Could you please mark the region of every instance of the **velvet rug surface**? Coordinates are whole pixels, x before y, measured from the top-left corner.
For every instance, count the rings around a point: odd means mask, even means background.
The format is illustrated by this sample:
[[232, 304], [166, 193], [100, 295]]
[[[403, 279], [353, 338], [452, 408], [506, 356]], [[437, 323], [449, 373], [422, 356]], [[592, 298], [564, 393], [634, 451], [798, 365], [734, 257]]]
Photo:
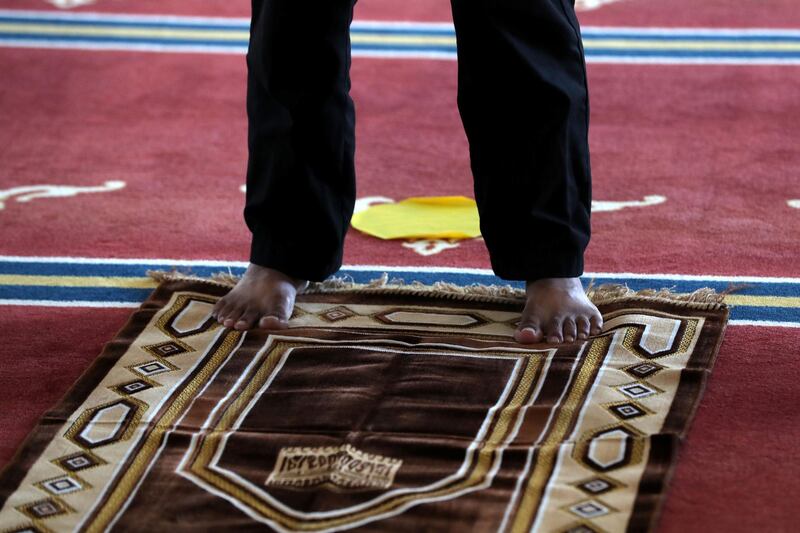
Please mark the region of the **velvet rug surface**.
[[642, 531], [653, 530], [680, 444], [698, 404], [724, 334], [729, 310], [711, 290], [690, 295], [644, 294], [602, 285], [589, 293], [605, 317], [603, 332], [581, 343], [521, 346], [511, 339], [521, 308], [520, 292], [509, 288], [400, 285], [382, 282], [365, 285], [325, 282], [299, 296], [289, 330], [239, 332], [219, 326], [209, 315], [215, 301], [229, 290], [229, 284], [166, 276], [62, 401], [45, 415], [0, 477], [0, 531], [115, 531], [216, 529], [296, 531], [468, 531]]

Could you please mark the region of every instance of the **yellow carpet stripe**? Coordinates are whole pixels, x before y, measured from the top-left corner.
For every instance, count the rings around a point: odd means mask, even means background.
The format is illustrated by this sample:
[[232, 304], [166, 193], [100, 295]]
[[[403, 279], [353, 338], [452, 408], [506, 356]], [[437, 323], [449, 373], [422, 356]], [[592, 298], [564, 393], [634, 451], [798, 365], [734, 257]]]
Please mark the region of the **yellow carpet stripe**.
[[359, 44], [395, 44], [418, 45], [456, 46], [456, 38], [453, 36], [425, 36], [403, 35], [390, 35], [374, 33], [358, 32], [351, 33], [351, 42]]
[[[247, 41], [249, 37], [249, 31], [240, 29], [208, 30], [164, 28], [124, 28], [101, 26], [72, 26], [61, 24], [31, 23], [0, 23], [0, 33], [17, 33], [21, 32], [45, 35], [60, 35], [98, 37], [140, 37], [196, 40], [207, 39], [221, 41]], [[371, 33], [355, 32], [351, 38], [351, 42], [358, 43], [423, 45], [456, 46], [456, 38], [452, 36], [385, 35], [378, 33]]]
[[724, 302], [732, 306], [745, 306], [768, 307], [800, 308], [800, 297], [761, 296], [751, 295], [738, 295], [730, 294], [725, 296]]
[[150, 277], [131, 277], [77, 276], [59, 276], [6, 274], [0, 276], [0, 285], [35, 286], [64, 287], [89, 287], [134, 288], [153, 288], [157, 287], [157, 282]]
[[182, 39], [192, 40], [245, 41], [249, 40], [249, 31], [235, 30], [216, 30], [140, 28], [122, 28], [99, 26], [95, 27], [89, 26], [72, 26], [60, 24], [0, 23], [0, 33], [18, 33], [22, 32], [45, 35], [58, 35], [95, 37], [99, 36], [108, 37], [140, 37]]

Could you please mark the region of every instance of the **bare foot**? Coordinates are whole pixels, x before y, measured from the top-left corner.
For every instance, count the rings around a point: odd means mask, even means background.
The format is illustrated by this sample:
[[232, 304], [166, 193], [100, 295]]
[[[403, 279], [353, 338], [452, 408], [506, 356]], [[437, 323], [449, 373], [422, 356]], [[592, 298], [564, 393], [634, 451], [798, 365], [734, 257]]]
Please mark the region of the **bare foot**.
[[284, 329], [288, 327], [288, 320], [292, 313], [297, 292], [308, 287], [308, 282], [290, 277], [276, 270], [256, 265], [250, 264], [244, 275], [230, 292], [217, 302], [212, 311], [211, 316], [224, 326], [240, 330], [246, 330], [256, 326], [267, 329]]
[[590, 335], [598, 335], [602, 330], [602, 316], [595, 305], [588, 299], [578, 277], [574, 278], [545, 278], [526, 283], [526, 303], [519, 326], [513, 335], [516, 341], [522, 343], [546, 342], [550, 343], [573, 342], [577, 339], [585, 340]]

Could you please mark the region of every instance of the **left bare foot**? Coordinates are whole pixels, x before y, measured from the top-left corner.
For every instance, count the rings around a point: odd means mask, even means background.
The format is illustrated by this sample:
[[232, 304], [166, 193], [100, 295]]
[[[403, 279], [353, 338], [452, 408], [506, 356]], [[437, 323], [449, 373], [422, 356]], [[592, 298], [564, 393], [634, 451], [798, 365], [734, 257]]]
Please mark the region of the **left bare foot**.
[[599, 311], [586, 295], [579, 278], [543, 278], [526, 284], [526, 303], [519, 325], [513, 336], [516, 341], [524, 344], [543, 342], [552, 343], [573, 342], [577, 339], [584, 340], [590, 335], [598, 335], [601, 331], [603, 320]]

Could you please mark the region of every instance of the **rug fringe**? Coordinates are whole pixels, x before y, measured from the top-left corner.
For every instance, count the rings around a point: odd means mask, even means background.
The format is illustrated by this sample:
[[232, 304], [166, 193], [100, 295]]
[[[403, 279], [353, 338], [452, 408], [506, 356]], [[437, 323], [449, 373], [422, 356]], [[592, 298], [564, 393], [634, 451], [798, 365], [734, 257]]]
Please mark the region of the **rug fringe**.
[[[355, 291], [388, 294], [431, 295], [450, 299], [491, 302], [524, 302], [525, 291], [508, 285], [496, 285], [474, 284], [464, 286], [441, 281], [429, 285], [416, 281], [406, 283], [403, 279], [395, 278], [390, 279], [388, 273], [384, 272], [381, 276], [366, 283], [357, 283], [349, 276], [333, 277], [321, 282], [312, 282], [302, 293], [309, 294]], [[731, 285], [720, 293], [709, 287], [700, 288], [690, 293], [677, 293], [670, 288], [634, 290], [623, 284], [613, 283], [596, 284], [592, 278], [586, 290], [587, 297], [596, 305], [622, 300], [667, 301], [678, 305], [701, 309], [718, 309], [728, 307], [724, 302], [725, 296], [743, 287]], [[218, 272], [206, 278], [174, 270], [169, 271], [159, 270], [150, 270], [146, 273], [159, 283], [167, 281], [191, 281], [209, 283], [224, 287], [233, 287], [241, 277], [229, 272]]]

